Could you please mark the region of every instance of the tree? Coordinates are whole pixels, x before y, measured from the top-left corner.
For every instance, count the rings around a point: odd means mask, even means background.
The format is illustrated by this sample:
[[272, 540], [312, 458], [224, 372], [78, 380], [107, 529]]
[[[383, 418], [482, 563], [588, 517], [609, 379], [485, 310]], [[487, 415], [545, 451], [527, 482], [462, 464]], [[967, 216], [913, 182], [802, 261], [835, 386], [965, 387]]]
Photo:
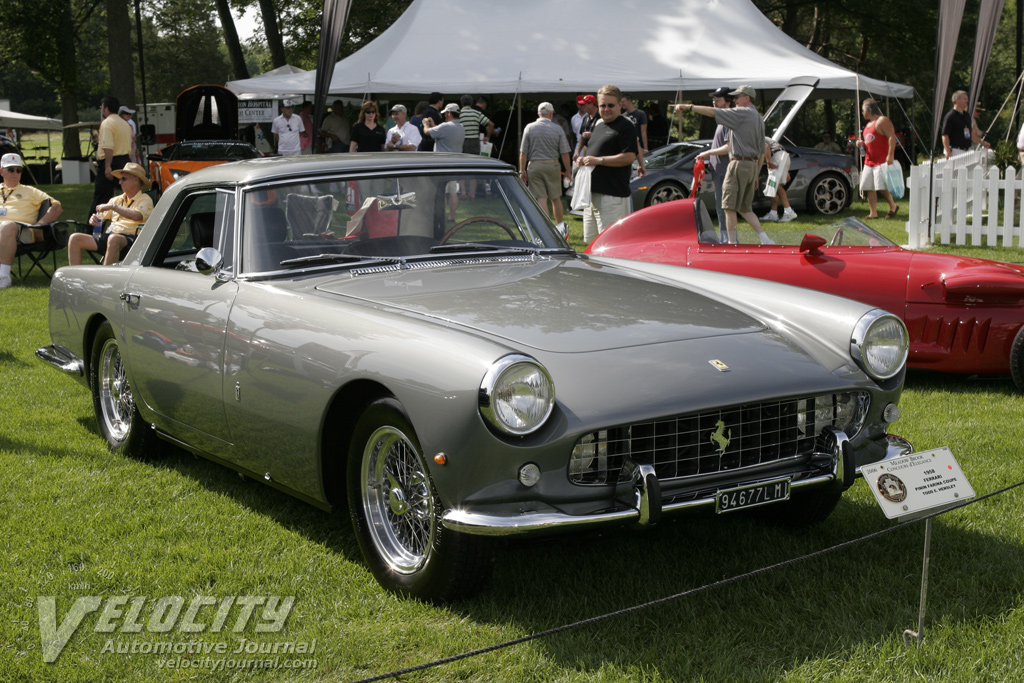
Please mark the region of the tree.
[[235, 80], [249, 78], [249, 73], [230, 9], [228, 0], [215, 0], [220, 22], [224, 31], [225, 41]]
[[[76, 2], [72, 0], [55, 0], [47, 5], [46, 11], [40, 12], [37, 4], [31, 0], [5, 0], [5, 19], [0, 25], [0, 63], [21, 65], [30, 69], [56, 88], [61, 104], [61, 117], [65, 124], [78, 122], [79, 74], [77, 60], [78, 48], [77, 41], [84, 27], [93, 15], [99, 0]], [[77, 132], [64, 130], [64, 149], [78, 149]], [[54, 41], [54, 36], [62, 37]]]
[[135, 63], [132, 53], [132, 27], [128, 9], [128, 0], [105, 0], [107, 24], [108, 65], [110, 79], [109, 92], [120, 100], [122, 104], [134, 105], [136, 101], [135, 90]]

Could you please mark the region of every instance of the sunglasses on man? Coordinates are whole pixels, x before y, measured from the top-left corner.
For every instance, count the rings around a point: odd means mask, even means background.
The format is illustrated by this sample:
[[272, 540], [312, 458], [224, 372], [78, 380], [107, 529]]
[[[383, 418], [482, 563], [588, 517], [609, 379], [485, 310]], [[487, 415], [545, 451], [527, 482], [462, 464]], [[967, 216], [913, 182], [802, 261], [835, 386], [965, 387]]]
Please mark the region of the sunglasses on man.
[[21, 174], [24, 170], [20, 167], [9, 167], [4, 169], [2, 169], [8, 172], [13, 173]]

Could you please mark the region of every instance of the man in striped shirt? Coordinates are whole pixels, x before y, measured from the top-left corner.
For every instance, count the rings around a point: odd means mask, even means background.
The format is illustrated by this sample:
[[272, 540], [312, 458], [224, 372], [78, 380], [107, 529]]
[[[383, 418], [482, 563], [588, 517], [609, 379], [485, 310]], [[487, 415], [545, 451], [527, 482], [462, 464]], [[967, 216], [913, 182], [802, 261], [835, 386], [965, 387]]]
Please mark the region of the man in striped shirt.
[[463, 145], [463, 153], [476, 155], [480, 155], [480, 140], [479, 136], [482, 130], [486, 132], [484, 137], [489, 138], [493, 132], [494, 124], [479, 110], [472, 108], [472, 97], [468, 94], [462, 96], [460, 100], [461, 106], [461, 112], [459, 116], [459, 121], [465, 129], [465, 139]]
[[[462, 108], [459, 117], [459, 121], [465, 129], [465, 137], [462, 150], [464, 154], [480, 155], [481, 149], [481, 142], [480, 138], [481, 128], [485, 133], [485, 139], [489, 139], [494, 130], [494, 123], [484, 115], [482, 111], [472, 107], [473, 98], [467, 94], [460, 98]], [[477, 182], [475, 178], [461, 184], [462, 192], [461, 199], [475, 198], [477, 186]]]

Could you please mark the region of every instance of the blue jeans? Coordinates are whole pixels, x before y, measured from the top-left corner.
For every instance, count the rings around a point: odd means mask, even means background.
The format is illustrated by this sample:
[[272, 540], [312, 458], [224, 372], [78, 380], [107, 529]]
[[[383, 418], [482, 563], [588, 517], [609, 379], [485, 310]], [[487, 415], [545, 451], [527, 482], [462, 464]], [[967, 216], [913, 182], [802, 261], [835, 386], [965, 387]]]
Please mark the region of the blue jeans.
[[722, 196], [725, 173], [723, 166], [720, 174], [713, 171], [711, 173], [714, 185], [715, 205], [720, 233], [723, 243], [728, 241], [727, 236], [725, 211], [722, 207]]

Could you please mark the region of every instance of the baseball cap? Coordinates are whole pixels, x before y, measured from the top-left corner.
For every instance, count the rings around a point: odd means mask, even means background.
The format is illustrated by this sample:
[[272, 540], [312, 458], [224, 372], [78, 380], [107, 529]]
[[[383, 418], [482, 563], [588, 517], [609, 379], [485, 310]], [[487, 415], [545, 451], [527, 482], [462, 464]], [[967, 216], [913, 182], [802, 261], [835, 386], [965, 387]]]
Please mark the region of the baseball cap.
[[7, 153], [9, 154], [4, 154], [0, 160], [0, 168], [17, 167], [23, 167], [24, 165], [22, 159], [19, 154], [13, 153]]
[[718, 88], [714, 91], [708, 94], [711, 98], [723, 98], [732, 96], [730, 88], [722, 86]]
[[407, 114], [407, 109], [404, 105], [400, 104], [396, 104], [390, 108], [389, 112], [394, 112], [399, 111]]
[[136, 113], [136, 110], [130, 108], [124, 105], [121, 105], [118, 110], [118, 114], [129, 113], [127, 114], [132, 114]]
[[286, 99], [282, 101], [282, 107], [287, 108], [294, 108], [294, 104], [293, 100], [289, 99]]
[[731, 96], [746, 95], [752, 99], [756, 99], [756, 90], [752, 87], [748, 85], [742, 85], [729, 93]]
[[586, 94], [577, 96], [576, 101], [578, 105], [591, 104], [596, 104], [596, 97], [591, 94]]
[[460, 108], [458, 104], [454, 103], [449, 103], [443, 108], [442, 113], [446, 113], [450, 112], [456, 114], [460, 114]]
[[542, 102], [538, 107], [538, 114], [541, 115], [550, 114], [554, 113], [554, 106], [549, 102]]

